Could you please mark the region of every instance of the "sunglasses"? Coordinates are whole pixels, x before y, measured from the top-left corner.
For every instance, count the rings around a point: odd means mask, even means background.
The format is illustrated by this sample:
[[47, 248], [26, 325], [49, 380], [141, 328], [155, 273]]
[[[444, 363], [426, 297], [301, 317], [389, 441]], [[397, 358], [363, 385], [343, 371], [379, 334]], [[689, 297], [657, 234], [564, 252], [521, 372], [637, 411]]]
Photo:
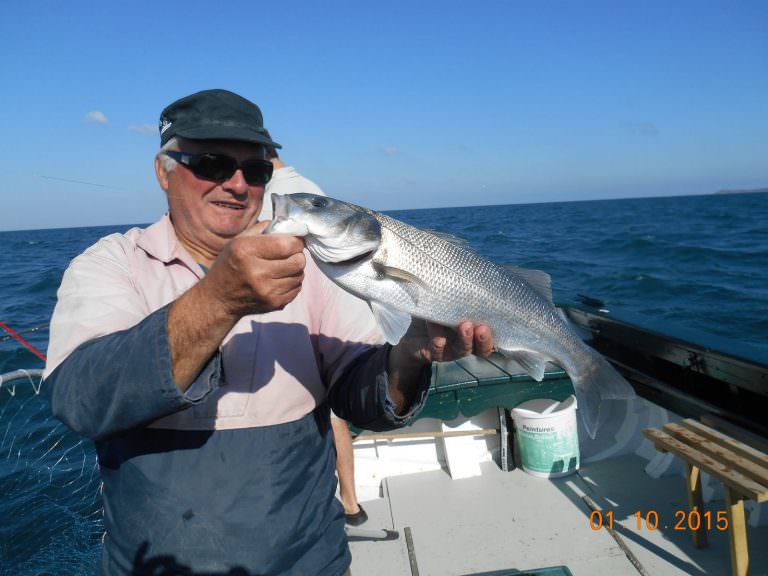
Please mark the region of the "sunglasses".
[[177, 151], [166, 151], [166, 155], [187, 167], [199, 178], [216, 182], [223, 182], [229, 180], [238, 169], [242, 170], [244, 178], [250, 186], [263, 186], [272, 178], [273, 166], [270, 161], [262, 159], [252, 159], [239, 163], [236, 159], [226, 155], [213, 153], [190, 154]]

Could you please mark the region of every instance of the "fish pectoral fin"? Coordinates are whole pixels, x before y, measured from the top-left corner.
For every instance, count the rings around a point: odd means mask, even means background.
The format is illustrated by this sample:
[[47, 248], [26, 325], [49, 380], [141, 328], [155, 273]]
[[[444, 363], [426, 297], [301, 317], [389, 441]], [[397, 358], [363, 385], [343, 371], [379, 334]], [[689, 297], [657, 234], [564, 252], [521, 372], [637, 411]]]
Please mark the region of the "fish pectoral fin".
[[526, 281], [531, 287], [551, 304], [553, 303], [553, 298], [551, 284], [551, 278], [549, 274], [543, 271], [532, 269], [521, 268], [510, 265], [503, 265], [502, 268], [508, 272]]
[[405, 270], [374, 261], [374, 265], [379, 272], [390, 278], [415, 284], [422, 288], [427, 288], [426, 284], [418, 277], [411, 273]]
[[542, 356], [535, 352], [524, 350], [499, 350], [504, 356], [517, 362], [523, 369], [527, 373], [536, 381], [542, 381], [544, 376], [547, 360]]
[[428, 290], [427, 285], [418, 277], [404, 270], [379, 263], [374, 261], [373, 266], [383, 277], [393, 281], [409, 296], [414, 306], [418, 305], [420, 290]]
[[399, 342], [408, 329], [411, 323], [411, 315], [407, 313], [397, 310], [374, 301], [370, 301], [370, 306], [377, 323], [384, 337], [388, 343], [395, 345]]

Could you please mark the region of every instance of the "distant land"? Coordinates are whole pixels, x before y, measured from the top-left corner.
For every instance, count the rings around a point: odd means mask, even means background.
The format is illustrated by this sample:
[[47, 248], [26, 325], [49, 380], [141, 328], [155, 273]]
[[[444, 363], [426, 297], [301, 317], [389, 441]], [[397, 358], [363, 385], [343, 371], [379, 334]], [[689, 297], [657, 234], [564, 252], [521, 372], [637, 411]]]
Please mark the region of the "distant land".
[[714, 193], [716, 194], [732, 194], [755, 193], [763, 193], [768, 192], [768, 186], [763, 188], [749, 189], [722, 189]]

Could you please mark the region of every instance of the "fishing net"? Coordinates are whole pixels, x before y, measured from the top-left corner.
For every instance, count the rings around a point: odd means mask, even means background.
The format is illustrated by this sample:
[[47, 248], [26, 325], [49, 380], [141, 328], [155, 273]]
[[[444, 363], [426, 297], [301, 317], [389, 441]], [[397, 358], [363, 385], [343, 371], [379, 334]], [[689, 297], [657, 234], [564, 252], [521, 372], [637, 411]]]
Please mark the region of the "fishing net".
[[0, 376], [0, 519], [0, 576], [87, 575], [96, 573], [102, 536], [104, 532], [97, 459], [93, 444], [74, 433], [51, 415], [49, 404], [42, 387], [40, 371], [18, 371]]

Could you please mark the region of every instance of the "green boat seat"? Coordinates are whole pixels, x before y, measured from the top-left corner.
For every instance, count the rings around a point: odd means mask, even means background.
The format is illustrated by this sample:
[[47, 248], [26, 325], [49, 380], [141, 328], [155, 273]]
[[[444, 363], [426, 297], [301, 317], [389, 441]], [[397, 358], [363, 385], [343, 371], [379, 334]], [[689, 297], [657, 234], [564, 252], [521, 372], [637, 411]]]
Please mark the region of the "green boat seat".
[[[444, 421], [452, 421], [460, 416], [471, 417], [481, 413], [490, 408], [501, 407], [509, 410], [526, 401], [538, 398], [548, 398], [559, 401], [563, 401], [574, 393], [573, 385], [565, 372], [558, 367], [548, 365], [542, 382], [535, 381], [515, 364], [508, 361], [499, 354], [495, 353], [486, 359], [469, 356], [457, 361], [433, 364], [431, 381], [427, 403], [417, 419], [434, 418]], [[353, 434], [358, 434], [362, 431], [352, 427]]]

